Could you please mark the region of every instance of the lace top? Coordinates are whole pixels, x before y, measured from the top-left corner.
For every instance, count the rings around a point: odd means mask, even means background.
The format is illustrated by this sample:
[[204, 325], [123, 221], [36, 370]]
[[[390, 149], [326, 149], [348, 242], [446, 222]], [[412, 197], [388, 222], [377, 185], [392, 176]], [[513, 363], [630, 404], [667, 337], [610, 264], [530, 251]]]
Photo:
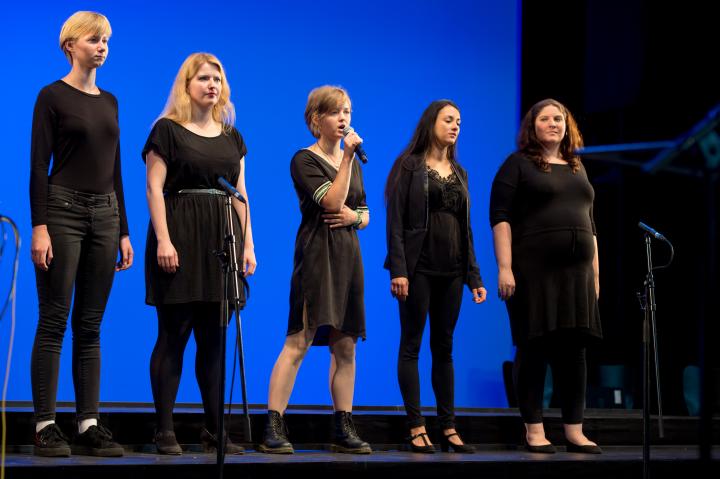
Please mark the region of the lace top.
[[429, 210], [428, 229], [416, 271], [431, 275], [453, 276], [463, 274], [463, 268], [466, 251], [463, 242], [463, 233], [460, 219], [458, 216], [461, 212], [466, 193], [455, 172], [443, 178], [436, 170], [428, 167], [428, 206]]

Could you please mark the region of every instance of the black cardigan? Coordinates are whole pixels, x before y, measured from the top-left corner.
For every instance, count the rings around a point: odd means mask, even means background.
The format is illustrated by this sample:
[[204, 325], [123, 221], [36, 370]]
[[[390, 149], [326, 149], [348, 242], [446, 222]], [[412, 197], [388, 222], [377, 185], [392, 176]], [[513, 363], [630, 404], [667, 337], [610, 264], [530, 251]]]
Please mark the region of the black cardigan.
[[[411, 278], [414, 272], [422, 250], [429, 222], [428, 177], [427, 169], [423, 167], [410, 169], [402, 165], [397, 185], [388, 198], [386, 224], [387, 254], [384, 267], [390, 271], [391, 278], [404, 277]], [[474, 251], [473, 236], [469, 215], [469, 191], [467, 185], [467, 171], [454, 161], [451, 165], [466, 192], [461, 214], [461, 221], [465, 227], [466, 233], [464, 242], [466, 265], [465, 282], [471, 290], [483, 286]], [[405, 163], [413, 165], [413, 158], [408, 158]], [[424, 166], [424, 160], [420, 164]]]

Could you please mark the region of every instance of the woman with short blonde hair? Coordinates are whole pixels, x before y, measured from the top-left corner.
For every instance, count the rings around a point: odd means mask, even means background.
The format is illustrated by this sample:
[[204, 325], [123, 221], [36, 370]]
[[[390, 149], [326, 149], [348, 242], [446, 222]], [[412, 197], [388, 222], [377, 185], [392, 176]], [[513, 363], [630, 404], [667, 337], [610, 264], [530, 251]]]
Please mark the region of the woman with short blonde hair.
[[[111, 27], [106, 17], [99, 13], [80, 11], [69, 17], [61, 29], [60, 46], [73, 68], [65, 77], [43, 88], [38, 95], [33, 116], [31, 152], [31, 191], [32, 233], [31, 256], [35, 265], [39, 303], [39, 319], [31, 361], [31, 372], [36, 424], [34, 454], [42, 456], [67, 456], [71, 453], [101, 456], [123, 456], [123, 448], [112, 440], [112, 434], [98, 422], [100, 367], [100, 326], [115, 272], [129, 268], [134, 260], [125, 210], [121, 171], [117, 98], [96, 86], [96, 70], [106, 62]], [[73, 378], [76, 394], [78, 433], [70, 448], [66, 437], [55, 423], [55, 411], [60, 352], [74, 291], [74, 302], [72, 316], [73, 344]], [[122, 260], [116, 263], [119, 248]]]

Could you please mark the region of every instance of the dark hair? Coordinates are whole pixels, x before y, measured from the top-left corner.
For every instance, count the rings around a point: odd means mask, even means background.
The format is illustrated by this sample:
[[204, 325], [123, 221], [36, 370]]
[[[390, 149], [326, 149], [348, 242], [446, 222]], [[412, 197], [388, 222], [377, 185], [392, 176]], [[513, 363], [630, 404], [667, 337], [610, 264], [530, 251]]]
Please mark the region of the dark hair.
[[533, 105], [523, 118], [517, 138], [518, 150], [533, 161], [542, 171], [549, 171], [549, 165], [542, 155], [543, 147], [536, 135], [535, 128], [535, 121], [541, 111], [548, 106], [556, 106], [561, 112], [566, 122], [566, 133], [561, 140], [559, 152], [562, 158], [568, 162], [574, 173], [580, 169], [580, 159], [576, 152], [583, 146], [583, 139], [576, 122], [569, 110], [561, 103], [553, 99], [545, 99]]
[[[393, 191], [396, 187], [399, 180], [402, 169], [411, 170], [424, 166], [424, 155], [429, 152], [435, 140], [434, 133], [434, 128], [439, 112], [447, 106], [451, 106], [459, 111], [459, 107], [452, 101], [447, 99], [443, 99], [434, 101], [427, 107], [421, 116], [414, 133], [409, 143], [395, 161], [388, 176], [385, 189], [385, 200], [387, 201]], [[453, 144], [447, 148], [447, 157], [450, 162], [457, 166], [456, 155], [456, 146]]]

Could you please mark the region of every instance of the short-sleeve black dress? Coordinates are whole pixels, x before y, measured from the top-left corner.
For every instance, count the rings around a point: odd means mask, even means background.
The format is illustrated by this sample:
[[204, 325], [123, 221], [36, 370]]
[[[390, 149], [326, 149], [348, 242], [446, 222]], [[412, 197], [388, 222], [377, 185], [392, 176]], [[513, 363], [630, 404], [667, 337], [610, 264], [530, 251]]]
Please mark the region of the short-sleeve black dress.
[[516, 153], [509, 156], [496, 174], [492, 187], [490, 206], [491, 226], [507, 221], [512, 227], [512, 269], [516, 283], [516, 293], [506, 303], [510, 319], [513, 344], [523, 344], [532, 339], [556, 331], [570, 332], [581, 338], [602, 337], [601, 325], [594, 283], [593, 261], [595, 252], [593, 209], [594, 191], [582, 166], [575, 174], [569, 165], [551, 164], [548, 172], [542, 171], [529, 158]]
[[[175, 273], [164, 273], [157, 263], [157, 239], [151, 222], [148, 228], [145, 256], [146, 303], [150, 305], [174, 304], [193, 302], [220, 302], [223, 298], [223, 274], [221, 265], [214, 252], [223, 249], [225, 225], [225, 197], [219, 195], [197, 194], [178, 194], [179, 190], [198, 189], [216, 189], [218, 176], [224, 176], [232, 185], [236, 184], [240, 173], [240, 161], [247, 153], [244, 140], [235, 128], [216, 137], [205, 137], [194, 133], [174, 121], [163, 118], [156, 122], [142, 151], [143, 161], [151, 150], [163, 158], [167, 166], [167, 174], [164, 187], [167, 223], [171, 240], [178, 253], [180, 266]], [[237, 215], [233, 213], [233, 223], [238, 239], [240, 228]], [[242, 245], [238, 241], [235, 245], [239, 259], [242, 253]]]
[[[306, 320], [309, 329], [318, 328], [312, 345], [327, 345], [330, 327], [350, 336], [365, 338], [364, 281], [363, 264], [356, 230], [352, 227], [330, 229], [321, 216], [325, 212], [319, 203], [336, 177], [337, 171], [328, 163], [310, 150], [302, 149], [293, 156], [290, 167], [292, 180], [299, 199], [302, 218], [296, 237], [293, 272], [291, 282], [288, 335], [301, 331]], [[357, 161], [353, 161], [350, 184], [345, 204], [351, 209], [367, 210], [361, 170]]]

